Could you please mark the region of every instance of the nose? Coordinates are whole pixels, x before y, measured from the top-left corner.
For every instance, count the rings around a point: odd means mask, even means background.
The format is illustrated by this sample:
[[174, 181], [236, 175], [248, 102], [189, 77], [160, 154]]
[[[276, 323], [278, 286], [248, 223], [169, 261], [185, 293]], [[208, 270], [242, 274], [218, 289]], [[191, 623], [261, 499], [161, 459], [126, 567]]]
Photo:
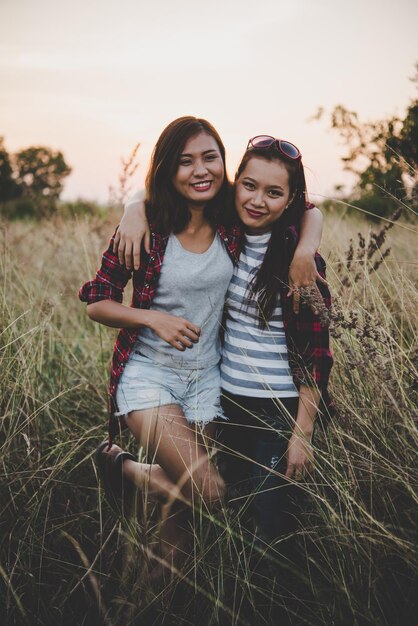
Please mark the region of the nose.
[[255, 192], [251, 200], [251, 203], [256, 207], [261, 207], [265, 206], [265, 203], [263, 193], [261, 190]]
[[208, 171], [206, 164], [203, 160], [197, 160], [195, 163], [194, 174], [195, 176], [200, 177], [207, 175]]

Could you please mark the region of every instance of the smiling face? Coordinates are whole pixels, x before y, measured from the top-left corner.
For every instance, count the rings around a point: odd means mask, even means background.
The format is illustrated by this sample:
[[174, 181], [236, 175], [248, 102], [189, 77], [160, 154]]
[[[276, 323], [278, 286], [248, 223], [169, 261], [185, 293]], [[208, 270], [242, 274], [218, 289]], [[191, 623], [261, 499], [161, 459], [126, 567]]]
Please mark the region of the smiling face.
[[290, 202], [289, 174], [284, 164], [279, 160], [270, 161], [259, 157], [255, 157], [250, 159], [236, 181], [235, 186], [235, 205], [238, 215], [245, 227], [246, 232], [250, 234], [262, 234], [270, 231], [274, 222], [279, 219]]
[[215, 197], [221, 189], [225, 174], [224, 163], [216, 140], [209, 134], [202, 132], [188, 139], [179, 158], [178, 168], [172, 180], [174, 188], [183, 196], [190, 205], [204, 205]]

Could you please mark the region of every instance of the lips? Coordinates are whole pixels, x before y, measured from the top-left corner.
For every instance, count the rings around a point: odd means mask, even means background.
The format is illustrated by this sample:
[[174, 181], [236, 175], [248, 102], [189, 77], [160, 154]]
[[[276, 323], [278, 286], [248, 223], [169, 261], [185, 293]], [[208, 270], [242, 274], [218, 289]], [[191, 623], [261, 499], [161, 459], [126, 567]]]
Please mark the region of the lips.
[[195, 191], [201, 192], [208, 191], [212, 185], [212, 181], [202, 181], [197, 183], [191, 184], [191, 185]]
[[265, 214], [265, 213], [251, 209], [245, 208], [245, 209], [250, 217], [256, 219], [262, 218]]

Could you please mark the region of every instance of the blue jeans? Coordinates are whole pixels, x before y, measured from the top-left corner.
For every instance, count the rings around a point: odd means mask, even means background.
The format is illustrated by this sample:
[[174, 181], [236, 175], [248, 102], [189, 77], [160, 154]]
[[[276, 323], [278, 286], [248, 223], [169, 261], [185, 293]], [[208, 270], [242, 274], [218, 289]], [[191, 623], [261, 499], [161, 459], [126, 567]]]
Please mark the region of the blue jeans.
[[298, 406], [298, 398], [268, 399], [238, 396], [222, 391], [222, 408], [229, 421], [223, 422], [219, 436], [220, 450], [218, 465], [224, 479], [239, 503], [246, 504], [251, 520], [260, 531], [271, 540], [293, 531], [296, 525], [297, 503], [301, 489], [283, 477], [287, 466], [286, 452]]

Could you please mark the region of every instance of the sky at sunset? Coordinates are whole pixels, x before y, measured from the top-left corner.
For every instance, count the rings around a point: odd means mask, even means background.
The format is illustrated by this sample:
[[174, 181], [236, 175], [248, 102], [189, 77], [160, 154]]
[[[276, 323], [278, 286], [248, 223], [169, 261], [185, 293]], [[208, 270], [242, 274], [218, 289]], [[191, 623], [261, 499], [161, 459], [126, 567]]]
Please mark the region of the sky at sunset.
[[417, 91], [411, 80], [418, 57], [418, 2], [411, 0], [214, 0], [210, 2], [154, 0], [0, 0], [0, 131], [10, 152], [32, 145], [43, 145], [62, 150], [73, 171], [65, 186], [64, 197], [108, 200], [108, 184], [116, 184], [121, 156], [126, 156], [139, 141], [141, 167], [135, 179], [135, 188], [142, 184], [152, 147], [165, 124], [185, 113], [209, 119], [219, 131], [227, 147], [228, 169], [232, 174], [250, 135], [270, 134], [291, 140], [300, 147], [309, 173], [308, 182], [313, 199], [332, 193], [335, 184], [349, 180], [343, 173], [340, 158], [345, 151], [337, 135], [329, 130], [329, 117], [318, 122], [308, 121], [321, 106], [329, 113], [337, 103], [357, 111], [363, 121], [403, 113]]

